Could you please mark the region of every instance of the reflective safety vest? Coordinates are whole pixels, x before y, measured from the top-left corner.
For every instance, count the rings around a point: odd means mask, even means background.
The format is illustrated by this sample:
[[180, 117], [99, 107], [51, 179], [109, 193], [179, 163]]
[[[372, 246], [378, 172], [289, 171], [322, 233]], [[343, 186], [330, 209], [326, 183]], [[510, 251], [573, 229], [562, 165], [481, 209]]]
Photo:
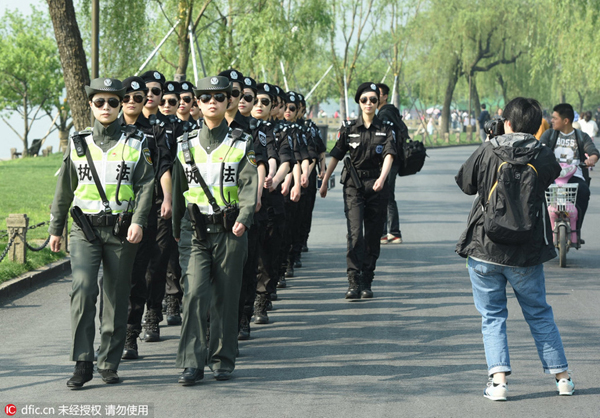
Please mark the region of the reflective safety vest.
[[[226, 206], [221, 194], [220, 186], [221, 178], [221, 169], [223, 164], [223, 194], [226, 200], [231, 204], [239, 202], [237, 184], [239, 164], [246, 155], [246, 134], [240, 139], [233, 139], [230, 132], [220, 145], [209, 154], [201, 145], [197, 135], [189, 139], [189, 148], [196, 166], [221, 209]], [[196, 203], [203, 214], [213, 214], [214, 211], [200, 184], [194, 176], [191, 164], [187, 164], [184, 157], [181, 142], [178, 142], [178, 150], [177, 155], [183, 167], [187, 179], [189, 190], [183, 193], [187, 204]]]
[[[140, 158], [143, 158], [142, 141], [132, 136], [125, 142], [125, 134], [122, 135], [117, 144], [106, 152], [96, 145], [91, 132], [81, 139], [85, 140], [103, 188], [113, 213], [119, 213], [126, 210], [130, 199], [133, 206], [135, 195], [133, 189], [133, 174]], [[74, 194], [73, 206], [79, 206], [84, 213], [97, 214], [104, 211], [104, 206], [91, 172], [86, 156], [78, 156], [72, 141], [71, 142], [70, 157], [75, 167], [78, 180], [78, 184]], [[117, 204], [115, 196], [121, 165], [124, 160], [126, 165], [124, 170], [119, 191], [119, 198], [121, 205]]]

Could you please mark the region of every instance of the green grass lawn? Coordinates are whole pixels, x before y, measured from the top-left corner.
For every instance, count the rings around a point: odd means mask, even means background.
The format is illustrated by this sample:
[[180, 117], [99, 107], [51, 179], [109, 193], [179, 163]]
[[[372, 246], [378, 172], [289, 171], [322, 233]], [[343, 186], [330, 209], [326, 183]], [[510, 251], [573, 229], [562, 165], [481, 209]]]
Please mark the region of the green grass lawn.
[[[49, 157], [43, 157], [20, 159], [0, 162], [0, 225], [0, 253], [4, 249], [9, 238], [5, 236], [6, 230], [6, 219], [9, 214], [16, 214], [23, 213], [28, 215], [30, 226], [50, 220], [50, 207], [52, 203], [57, 179], [54, 175], [60, 167], [62, 160], [62, 154], [54, 154]], [[22, 265], [8, 262], [7, 258], [0, 263], [0, 282], [37, 268], [65, 256], [64, 253], [52, 254], [48, 248], [40, 252], [27, 251], [28, 264]], [[34, 246], [40, 245], [48, 236], [48, 225], [28, 231], [27, 240]]]

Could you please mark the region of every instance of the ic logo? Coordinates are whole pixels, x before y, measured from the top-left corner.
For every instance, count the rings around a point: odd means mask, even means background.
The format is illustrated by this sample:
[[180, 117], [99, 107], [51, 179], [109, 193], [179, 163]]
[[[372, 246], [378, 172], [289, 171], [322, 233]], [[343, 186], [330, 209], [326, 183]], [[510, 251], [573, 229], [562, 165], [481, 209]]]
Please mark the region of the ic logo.
[[5, 408], [5, 413], [10, 416], [12, 416], [16, 414], [17, 410], [16, 406], [13, 404], [7, 404]]

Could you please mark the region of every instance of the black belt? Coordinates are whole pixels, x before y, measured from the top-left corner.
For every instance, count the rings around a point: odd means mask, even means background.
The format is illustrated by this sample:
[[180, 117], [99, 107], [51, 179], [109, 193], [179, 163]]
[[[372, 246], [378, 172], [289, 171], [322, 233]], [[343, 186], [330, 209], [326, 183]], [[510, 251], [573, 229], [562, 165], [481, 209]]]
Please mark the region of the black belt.
[[370, 170], [356, 170], [359, 177], [360, 178], [378, 178], [380, 174], [381, 173], [379, 169], [374, 169]]
[[204, 218], [206, 224], [223, 224], [223, 215], [221, 214], [213, 214], [209, 215], [203, 214], [202, 215]]
[[104, 214], [102, 215], [85, 215], [91, 225], [91, 226], [95, 227], [108, 226], [113, 226], [117, 217], [117, 215], [109, 214], [111, 215]]

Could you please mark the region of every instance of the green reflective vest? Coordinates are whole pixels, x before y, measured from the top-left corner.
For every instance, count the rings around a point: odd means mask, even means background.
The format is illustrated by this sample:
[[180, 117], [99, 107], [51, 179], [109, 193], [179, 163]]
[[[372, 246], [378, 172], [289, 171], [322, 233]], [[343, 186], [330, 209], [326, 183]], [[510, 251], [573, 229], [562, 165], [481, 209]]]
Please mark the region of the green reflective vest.
[[[115, 146], [106, 152], [96, 145], [91, 134], [84, 137], [98, 175], [113, 213], [120, 213], [127, 209], [128, 202], [131, 198], [133, 206], [135, 196], [132, 181], [134, 172], [139, 160], [143, 158], [142, 147], [142, 141], [135, 138], [129, 138], [126, 142], [124, 133]], [[86, 156], [79, 157], [71, 140], [70, 157], [75, 167], [78, 178], [78, 184], [74, 194], [73, 205], [81, 208], [84, 213], [96, 214], [105, 210], [104, 206], [91, 172]], [[121, 165], [124, 160], [126, 165], [119, 191], [120, 206], [116, 201], [116, 191]]]
[[[237, 184], [239, 163], [245, 157], [247, 141], [241, 140], [234, 140], [229, 133], [220, 145], [209, 154], [200, 144], [198, 136], [189, 139], [189, 148], [200, 173], [219, 206], [222, 210], [226, 205], [222, 198], [220, 189], [221, 171], [223, 167], [223, 194], [226, 200], [231, 204], [239, 202]], [[181, 143], [178, 143], [178, 150], [177, 154], [186, 175], [189, 189], [184, 194], [186, 204], [193, 203], [197, 204], [201, 212], [205, 214], [213, 214], [214, 211], [200, 184], [196, 181], [191, 165], [185, 162]]]

